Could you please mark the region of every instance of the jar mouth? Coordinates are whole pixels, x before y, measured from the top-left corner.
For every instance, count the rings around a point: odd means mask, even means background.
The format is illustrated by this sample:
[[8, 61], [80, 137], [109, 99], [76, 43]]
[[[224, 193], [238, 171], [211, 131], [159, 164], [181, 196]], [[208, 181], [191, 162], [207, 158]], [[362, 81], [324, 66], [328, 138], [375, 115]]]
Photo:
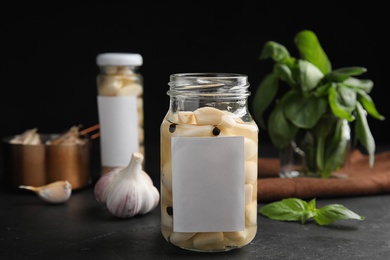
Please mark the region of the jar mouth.
[[189, 96], [207, 96], [242, 97], [246, 97], [251, 94], [248, 90], [249, 84], [247, 75], [235, 73], [178, 73], [170, 75], [170, 82], [168, 83], [170, 90], [166, 93], [171, 96], [176, 96], [180, 95]]
[[171, 74], [170, 77], [171, 79], [177, 77], [184, 77], [189, 78], [193, 77], [200, 78], [209, 78], [207, 77], [216, 78], [224, 78], [243, 77], [247, 77], [247, 75], [239, 73], [218, 72], [195, 72], [193, 73], [179, 73]]

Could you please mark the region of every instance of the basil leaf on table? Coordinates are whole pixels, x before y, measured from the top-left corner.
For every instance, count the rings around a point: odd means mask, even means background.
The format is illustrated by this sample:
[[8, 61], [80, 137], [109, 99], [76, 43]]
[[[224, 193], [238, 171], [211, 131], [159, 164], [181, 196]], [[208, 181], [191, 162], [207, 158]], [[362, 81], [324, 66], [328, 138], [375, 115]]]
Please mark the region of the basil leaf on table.
[[297, 198], [288, 198], [282, 200], [270, 203], [260, 208], [259, 211], [261, 214], [271, 219], [281, 221], [299, 221], [303, 224], [309, 219], [313, 219], [318, 224], [322, 226], [330, 224], [338, 220], [346, 220], [350, 219], [357, 220], [364, 220], [366, 217], [361, 216], [342, 205], [338, 204], [333, 204], [327, 205], [318, 209], [316, 207], [316, 200], [314, 199], [308, 202]]

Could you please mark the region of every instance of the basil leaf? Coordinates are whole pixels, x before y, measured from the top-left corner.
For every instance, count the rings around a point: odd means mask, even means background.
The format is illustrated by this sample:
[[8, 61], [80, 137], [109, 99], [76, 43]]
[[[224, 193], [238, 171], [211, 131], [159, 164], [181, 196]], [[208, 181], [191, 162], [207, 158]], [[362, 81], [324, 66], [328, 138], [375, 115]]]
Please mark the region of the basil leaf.
[[317, 88], [315, 90], [314, 95], [317, 97], [325, 96], [329, 94], [329, 90], [332, 86], [332, 83], [325, 83], [325, 84], [317, 86]]
[[316, 212], [316, 200], [315, 198], [311, 200], [310, 200], [308, 204], [308, 210], [313, 213], [310, 217], [313, 217], [315, 212]]
[[283, 200], [271, 203], [264, 206], [258, 211], [265, 216], [274, 220], [285, 221], [301, 221], [301, 223], [304, 223], [310, 215], [312, 214], [308, 213], [309, 209], [307, 202], [300, 199], [294, 198], [283, 199]]
[[270, 138], [272, 142], [276, 148], [281, 149], [285, 148], [290, 144], [298, 130], [298, 128], [287, 119], [284, 113], [284, 104], [286, 99], [290, 94], [286, 92], [286, 95], [279, 101], [274, 109], [271, 113], [268, 120], [268, 131]]
[[280, 79], [286, 82], [292, 87], [296, 86], [296, 84], [297, 84], [292, 75], [292, 71], [291, 70], [287, 65], [279, 63], [276, 63], [274, 67], [274, 72], [279, 78]]
[[345, 157], [346, 146], [347, 146], [350, 139], [349, 132], [349, 127], [348, 122], [332, 115], [320, 117], [321, 118], [313, 129], [313, 133], [314, 137], [317, 141], [316, 145], [314, 146], [316, 150], [315, 153], [315, 163], [317, 164], [310, 166], [320, 172], [322, 178], [329, 178], [334, 170], [339, 169], [343, 164]]
[[376, 145], [368, 124], [366, 116], [366, 112], [360, 103], [358, 101], [357, 106], [357, 115], [355, 127], [355, 131], [357, 138], [362, 145], [366, 149], [369, 156], [369, 164], [371, 168], [372, 166], [373, 168], [375, 156], [374, 158], [375, 153]]
[[269, 106], [275, 97], [277, 92], [279, 88], [278, 79], [276, 75], [272, 73], [266, 76], [260, 84], [256, 91], [254, 95], [253, 110], [253, 115], [254, 117], [262, 128], [265, 129], [266, 127], [263, 118], [263, 114], [264, 112]]
[[314, 96], [304, 97], [300, 92], [296, 91], [290, 91], [290, 95], [286, 96], [284, 106], [284, 110], [287, 118], [296, 126], [300, 128], [312, 128], [326, 111], [327, 109], [327, 100], [324, 98], [318, 98]]
[[315, 33], [311, 31], [307, 30], [303, 30], [296, 35], [295, 39], [295, 43], [300, 53], [301, 57], [311, 63], [319, 69], [323, 74], [327, 74], [332, 70], [332, 66], [317, 37]]
[[341, 83], [337, 83], [336, 85], [336, 89], [338, 93], [337, 101], [338, 101], [339, 106], [343, 107], [344, 110], [349, 112], [351, 115], [353, 110], [355, 110], [356, 106], [357, 99], [357, 95], [356, 91], [348, 87]]
[[272, 41], [267, 41], [269, 42], [266, 42], [261, 53], [260, 58], [261, 59], [266, 59], [271, 58], [276, 62], [281, 62], [282, 60], [290, 58], [290, 55], [287, 49], [282, 45], [276, 42]]
[[340, 204], [330, 204], [332, 205], [327, 205], [317, 210], [316, 215], [313, 217], [316, 222], [320, 225], [327, 225], [332, 223], [338, 220], [345, 220], [349, 219], [364, 220], [365, 218], [359, 215]]
[[350, 67], [346, 68], [342, 68], [335, 70], [334, 70], [326, 75], [325, 74], [325, 78], [329, 81], [338, 82], [342, 82], [353, 76], [359, 75], [364, 73], [367, 71], [366, 68], [362, 67]]
[[355, 76], [363, 74], [368, 71], [367, 70], [365, 67], [360, 67], [356, 66], [354, 67], [349, 67], [341, 68], [333, 70], [334, 73], [341, 75]]
[[365, 91], [366, 93], [370, 93], [373, 87], [373, 81], [369, 80], [365, 79], [367, 80], [358, 79], [353, 77], [351, 77], [342, 82], [347, 86], [352, 87], [357, 89]]
[[309, 62], [304, 60], [299, 60], [300, 76], [300, 80], [299, 82], [303, 91], [309, 91], [316, 87], [316, 86], [320, 81], [323, 77], [323, 74], [316, 66]]
[[332, 132], [326, 137], [326, 141], [327, 145], [325, 146], [324, 157], [324, 172], [322, 175], [323, 178], [328, 178], [331, 176], [332, 172], [337, 170], [341, 168], [344, 164], [348, 149], [345, 148], [348, 146], [348, 142], [350, 139], [350, 129], [347, 121], [340, 119], [336, 118], [336, 122], [330, 123], [332, 126]]
[[379, 120], [383, 120], [386, 118], [378, 112], [374, 103], [371, 97], [363, 91], [358, 91], [359, 98], [358, 99], [364, 108], [368, 113], [370, 115], [375, 118]]
[[351, 122], [352, 121], [356, 119], [354, 117], [349, 110], [345, 108], [342, 104], [339, 103], [339, 94], [336, 87], [336, 83], [333, 83], [331, 89], [330, 87], [329, 92], [328, 99], [329, 105], [334, 115], [339, 116], [337, 117], [343, 118]]

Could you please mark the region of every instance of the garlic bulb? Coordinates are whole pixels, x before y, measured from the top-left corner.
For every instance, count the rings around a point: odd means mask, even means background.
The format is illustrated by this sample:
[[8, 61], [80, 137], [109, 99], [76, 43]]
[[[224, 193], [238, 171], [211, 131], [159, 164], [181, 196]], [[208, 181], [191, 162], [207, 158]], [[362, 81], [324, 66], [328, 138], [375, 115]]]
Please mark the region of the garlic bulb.
[[34, 192], [43, 200], [49, 203], [57, 204], [66, 202], [70, 197], [72, 192], [72, 187], [70, 183], [66, 180], [64, 181], [59, 181], [53, 182], [49, 184], [37, 187], [31, 186], [20, 185], [19, 188], [24, 189], [30, 190]]
[[140, 153], [133, 153], [128, 166], [120, 168], [115, 168], [100, 177], [95, 185], [94, 190], [95, 197], [98, 202], [106, 205], [107, 209], [114, 215], [121, 218], [129, 218], [139, 214], [145, 214], [149, 212], [157, 206], [160, 198], [159, 192], [153, 184], [152, 180], [146, 172], [142, 170], [143, 155]]

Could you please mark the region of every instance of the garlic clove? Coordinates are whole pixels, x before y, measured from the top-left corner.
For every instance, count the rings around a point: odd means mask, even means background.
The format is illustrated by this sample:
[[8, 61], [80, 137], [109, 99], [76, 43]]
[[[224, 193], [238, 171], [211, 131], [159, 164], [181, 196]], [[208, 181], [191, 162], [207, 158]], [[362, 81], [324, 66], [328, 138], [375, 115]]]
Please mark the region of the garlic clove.
[[247, 138], [244, 139], [245, 151], [245, 160], [248, 160], [254, 157], [255, 155], [257, 159], [257, 156], [258, 150], [256, 145], [257, 143], [251, 139]]
[[249, 160], [245, 162], [245, 173], [246, 171], [245, 182], [246, 184], [250, 184], [256, 181], [257, 179], [257, 169], [258, 165], [257, 161], [251, 160], [253, 161]]
[[41, 142], [39, 134], [37, 133], [38, 129], [36, 128], [32, 128], [34, 129], [29, 129], [25, 131], [21, 134], [16, 136], [10, 140], [10, 143], [14, 144], [33, 145], [41, 144]]
[[224, 111], [217, 109], [213, 107], [202, 107], [200, 108], [199, 108], [193, 112], [196, 119], [197, 124], [202, 125], [219, 125], [222, 121], [222, 116], [227, 115]]
[[257, 204], [256, 200], [253, 200], [253, 201], [245, 206], [245, 226], [248, 227], [252, 227], [256, 226], [257, 216]]
[[193, 237], [193, 236], [197, 234], [193, 232], [174, 232], [170, 235], [169, 240], [170, 242], [174, 244], [178, 244], [179, 243], [187, 240]]
[[125, 85], [121, 88], [118, 90], [117, 95], [120, 96], [139, 96], [142, 94], [143, 90], [142, 86], [140, 84], [136, 83], [132, 83]]
[[118, 173], [122, 168], [123, 167], [117, 167], [119, 168], [114, 168], [109, 171], [100, 177], [98, 181], [96, 183], [94, 187], [94, 193], [96, 200], [100, 203], [105, 204], [107, 200], [107, 191], [109, 191], [110, 190], [109, 185], [110, 187], [113, 183], [113, 178], [115, 177], [114, 175]]
[[157, 206], [159, 201], [160, 195], [159, 197], [159, 192], [156, 187], [153, 186], [153, 184], [152, 180], [149, 175], [146, 172], [142, 171], [139, 173], [142, 175], [144, 182], [143, 181], [144, 188], [143, 186], [144, 193], [139, 193], [143, 196], [139, 196], [139, 200], [143, 201], [139, 210], [138, 214], [146, 214]]
[[201, 248], [210, 244], [215, 243], [222, 242], [224, 238], [223, 233], [221, 232], [207, 232], [203, 233], [203, 232], [195, 235], [193, 239], [193, 243], [196, 248]]
[[160, 199], [160, 195], [151, 178], [142, 168], [143, 155], [140, 153], [133, 153], [128, 166], [121, 168], [115, 168], [100, 177], [95, 185], [94, 192], [96, 200], [101, 203], [106, 205], [107, 209], [114, 215], [121, 218], [129, 218], [139, 214], [145, 214], [149, 212], [157, 206]]
[[241, 240], [241, 241], [245, 239], [248, 235], [248, 230], [246, 229], [242, 231], [232, 232], [224, 232], [224, 236], [230, 239], [235, 240]]
[[72, 126], [68, 131], [52, 140], [49, 140], [45, 143], [48, 145], [56, 145], [79, 144], [83, 144], [87, 141], [86, 140], [80, 137], [80, 130], [79, 132], [80, 126]]
[[248, 205], [252, 200], [253, 191], [254, 189], [252, 184], [245, 184], [245, 205]]
[[53, 182], [49, 184], [37, 187], [31, 186], [20, 185], [19, 188], [33, 191], [35, 193], [43, 200], [49, 203], [57, 204], [66, 202], [70, 197], [72, 192], [72, 187], [70, 183], [66, 180], [64, 181], [59, 181]]
[[181, 124], [196, 124], [196, 120], [193, 112], [191, 111], [182, 111], [182, 112], [178, 114], [178, 123]]
[[235, 119], [230, 115], [228, 114], [226, 114], [221, 117], [221, 123], [217, 126], [228, 128], [233, 128], [237, 123]]

